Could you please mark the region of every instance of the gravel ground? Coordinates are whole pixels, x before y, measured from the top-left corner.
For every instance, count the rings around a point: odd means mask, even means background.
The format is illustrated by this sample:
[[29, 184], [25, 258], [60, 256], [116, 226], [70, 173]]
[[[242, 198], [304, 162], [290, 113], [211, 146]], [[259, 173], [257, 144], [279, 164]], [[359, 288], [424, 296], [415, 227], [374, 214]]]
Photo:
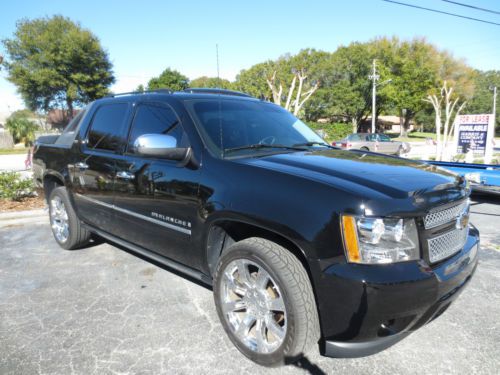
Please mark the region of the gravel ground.
[[52, 238], [46, 216], [34, 217], [28, 223], [14, 220], [0, 227], [0, 374], [161, 374], [206, 374], [252, 373], [275, 374], [316, 373], [387, 374], [497, 374], [500, 367], [500, 253], [500, 202], [481, 201], [473, 206], [471, 221], [481, 229], [483, 247], [477, 272], [468, 287], [444, 315], [386, 351], [370, 357], [357, 359], [330, 359], [313, 352], [298, 365], [275, 369], [262, 368], [245, 359], [231, 344], [218, 321], [210, 290], [187, 279], [111, 245], [104, 244], [77, 251], [63, 251]]

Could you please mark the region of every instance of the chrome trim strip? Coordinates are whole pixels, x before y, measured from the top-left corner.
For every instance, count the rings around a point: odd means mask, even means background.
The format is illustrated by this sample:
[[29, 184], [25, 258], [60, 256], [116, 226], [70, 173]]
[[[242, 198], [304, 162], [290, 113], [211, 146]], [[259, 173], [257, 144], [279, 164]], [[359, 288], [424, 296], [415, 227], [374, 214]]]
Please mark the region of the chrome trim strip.
[[150, 217], [145, 216], [123, 208], [94, 199], [78, 193], [74, 194], [83, 199], [93, 203], [119, 212], [124, 213], [137, 218], [148, 221], [155, 224], [174, 230], [175, 230], [188, 235], [191, 235], [191, 230], [173, 225]]

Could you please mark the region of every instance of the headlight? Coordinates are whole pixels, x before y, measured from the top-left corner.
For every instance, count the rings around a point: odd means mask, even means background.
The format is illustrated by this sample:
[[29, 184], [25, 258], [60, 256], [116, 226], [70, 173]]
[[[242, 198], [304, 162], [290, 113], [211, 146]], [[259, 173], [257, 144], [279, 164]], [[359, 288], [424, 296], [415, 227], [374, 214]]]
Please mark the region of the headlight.
[[349, 216], [342, 216], [342, 227], [346, 254], [349, 262], [357, 263], [370, 264], [392, 263], [420, 259], [418, 235], [416, 225], [414, 219], [380, 218], [372, 218]]

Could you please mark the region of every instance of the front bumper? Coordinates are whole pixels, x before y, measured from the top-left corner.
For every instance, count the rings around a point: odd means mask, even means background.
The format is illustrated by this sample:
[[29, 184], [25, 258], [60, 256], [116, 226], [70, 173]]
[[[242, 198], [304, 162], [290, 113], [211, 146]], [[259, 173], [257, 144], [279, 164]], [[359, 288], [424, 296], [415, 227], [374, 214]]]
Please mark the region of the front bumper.
[[424, 260], [376, 266], [342, 263], [333, 264], [328, 266], [320, 265], [322, 269], [319, 279], [315, 281], [323, 338], [321, 350], [323, 355], [334, 357], [361, 357], [376, 353], [394, 344], [414, 331], [443, 313], [457, 297], [471, 278], [477, 266], [477, 254], [479, 247], [479, 232], [471, 226], [466, 243], [461, 251], [450, 258], [430, 267]]

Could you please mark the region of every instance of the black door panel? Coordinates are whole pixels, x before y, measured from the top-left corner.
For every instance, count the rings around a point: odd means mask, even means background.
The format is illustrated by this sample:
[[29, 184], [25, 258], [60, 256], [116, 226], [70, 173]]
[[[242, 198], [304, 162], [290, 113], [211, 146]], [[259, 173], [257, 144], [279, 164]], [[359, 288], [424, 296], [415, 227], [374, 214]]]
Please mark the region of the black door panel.
[[112, 227], [116, 235], [128, 241], [195, 268], [200, 268], [201, 257], [197, 246], [193, 246], [192, 235], [195, 230], [199, 204], [198, 199], [199, 169], [181, 166], [178, 162], [140, 156], [133, 147], [135, 139], [144, 134], [169, 134], [177, 140], [177, 147], [189, 147], [189, 141], [178, 116], [167, 103], [138, 103], [129, 134], [128, 148], [125, 154], [116, 161], [114, 205], [115, 217]]
[[180, 262], [190, 264], [192, 268], [198, 266], [192, 263], [199, 257], [193, 253], [194, 249], [191, 245], [192, 232], [196, 229], [196, 221], [199, 206], [197, 190], [198, 191], [199, 171], [177, 166], [171, 162], [128, 157], [117, 161], [117, 175], [121, 170], [134, 175], [134, 179], [125, 179], [115, 178], [115, 213], [114, 230], [118, 236], [136, 244]]

